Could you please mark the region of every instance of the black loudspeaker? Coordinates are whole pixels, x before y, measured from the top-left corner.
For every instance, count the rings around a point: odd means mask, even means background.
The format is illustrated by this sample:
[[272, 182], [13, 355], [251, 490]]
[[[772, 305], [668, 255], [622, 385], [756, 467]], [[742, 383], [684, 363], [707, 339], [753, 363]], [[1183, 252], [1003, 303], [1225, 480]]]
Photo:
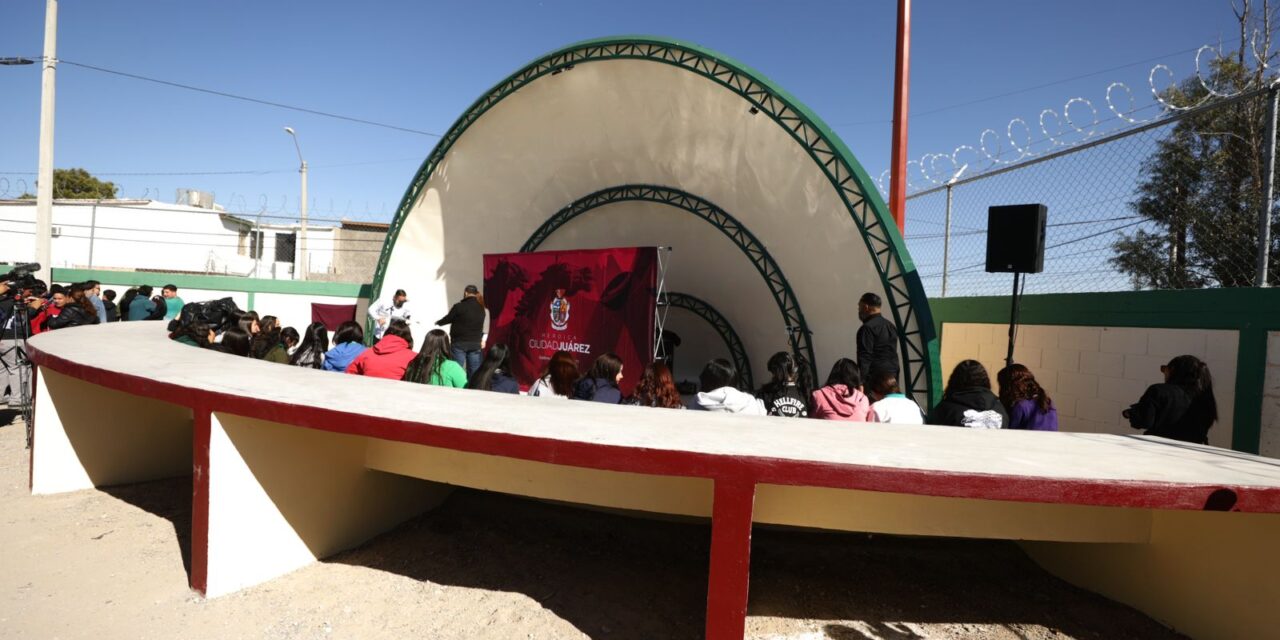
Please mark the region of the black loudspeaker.
[[1043, 204], [989, 206], [986, 257], [986, 273], [1039, 273], [1043, 271], [1044, 253], [1046, 233], [1047, 206]]

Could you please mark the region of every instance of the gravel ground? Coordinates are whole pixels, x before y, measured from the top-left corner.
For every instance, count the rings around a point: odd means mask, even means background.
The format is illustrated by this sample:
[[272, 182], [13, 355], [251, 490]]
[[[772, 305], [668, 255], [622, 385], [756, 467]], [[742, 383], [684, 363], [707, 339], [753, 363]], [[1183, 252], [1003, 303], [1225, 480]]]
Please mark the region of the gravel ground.
[[[0, 439], [0, 638], [405, 638], [480, 639], [589, 638], [638, 639], [702, 637], [709, 533], [706, 524], [646, 520], [461, 489], [442, 506], [362, 546], [270, 582], [219, 599], [205, 600], [186, 588], [190, 519], [190, 479], [176, 479], [49, 496], [27, 494], [28, 460], [20, 421], [0, 412]], [[754, 537], [748, 638], [808, 640], [1182, 638], [1132, 609], [1067, 585], [1039, 569], [1012, 543], [758, 529]]]

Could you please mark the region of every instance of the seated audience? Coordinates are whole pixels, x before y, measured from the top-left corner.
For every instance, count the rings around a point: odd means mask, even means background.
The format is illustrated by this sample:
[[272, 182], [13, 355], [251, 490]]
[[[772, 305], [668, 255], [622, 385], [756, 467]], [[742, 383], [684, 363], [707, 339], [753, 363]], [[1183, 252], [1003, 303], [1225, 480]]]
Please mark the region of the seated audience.
[[1146, 429], [1145, 434], [1198, 444], [1207, 444], [1207, 432], [1219, 417], [1210, 373], [1206, 364], [1194, 356], [1183, 355], [1174, 358], [1166, 365], [1160, 367], [1165, 382], [1148, 387], [1139, 401], [1121, 413], [1133, 428]]
[[800, 362], [789, 352], [777, 352], [769, 359], [767, 366], [772, 376], [771, 380], [759, 389], [758, 394], [770, 416], [802, 418], [808, 417], [810, 393], [800, 367]]
[[402, 379], [410, 362], [414, 360], [416, 354], [412, 351], [413, 339], [409, 325], [403, 320], [395, 319], [389, 323], [383, 336], [373, 347], [365, 350], [353, 359], [345, 371], [353, 374], [397, 380]]
[[871, 373], [870, 382], [866, 385], [868, 397], [872, 400], [867, 421], [885, 423], [919, 425], [924, 423], [924, 414], [917, 403], [902, 393], [895, 373], [880, 368]]
[[115, 302], [118, 293], [111, 289], [107, 289], [102, 292], [103, 305], [106, 311], [105, 322], [115, 322], [120, 320], [120, 316], [119, 309]]
[[869, 419], [870, 401], [862, 390], [862, 382], [859, 364], [849, 358], [841, 358], [833, 365], [825, 385], [812, 394], [812, 417], [823, 419], [865, 422]]
[[239, 327], [251, 336], [256, 336], [261, 330], [259, 314], [255, 311], [247, 311], [240, 316], [238, 323]]
[[530, 396], [568, 399], [572, 395], [574, 386], [579, 377], [579, 371], [576, 358], [567, 351], [556, 351], [548, 362], [546, 369], [541, 377], [532, 386], [529, 391]]
[[290, 356], [290, 364], [309, 368], [320, 369], [323, 365], [325, 357], [329, 344], [327, 327], [321, 322], [314, 322], [306, 328], [306, 334], [299, 345]]
[[253, 345], [252, 356], [265, 361], [283, 364], [288, 364], [288, 356], [281, 337], [282, 330], [279, 326], [278, 320], [273, 316], [268, 315], [263, 317], [260, 324], [261, 329], [253, 338]]
[[215, 332], [208, 324], [198, 321], [194, 321], [185, 325], [181, 325], [177, 330], [170, 334], [170, 338], [177, 342], [184, 344], [201, 348], [205, 348], [214, 343], [215, 337]]
[[329, 371], [344, 372], [354, 359], [365, 350], [363, 329], [359, 323], [354, 321], [346, 321], [338, 326], [333, 338], [334, 346], [324, 354], [322, 369]]
[[[451, 356], [451, 346], [448, 334], [441, 329], [432, 329], [426, 336], [422, 347], [416, 357], [412, 358], [402, 375], [401, 379], [415, 383], [458, 388], [464, 387], [467, 383], [465, 370]], [[392, 318], [383, 336], [390, 335], [397, 323], [408, 326], [403, 320]]]
[[623, 376], [622, 370], [623, 364], [619, 356], [612, 353], [605, 353], [597, 358], [587, 373], [575, 384], [572, 399], [617, 404], [622, 401], [622, 393], [618, 386]]
[[754, 396], [735, 388], [738, 381], [738, 374], [732, 363], [723, 359], [714, 359], [706, 364], [700, 376], [700, 390], [696, 397], [695, 409], [717, 412], [763, 416], [767, 414], [764, 404]]
[[679, 392], [676, 388], [671, 374], [666, 364], [659, 362], [653, 362], [646, 367], [632, 397], [627, 399], [624, 403], [634, 405], [659, 408], [686, 409], [684, 405]]
[[1014, 364], [1004, 367], [997, 375], [1000, 401], [1008, 413], [1009, 419], [1008, 428], [1013, 429], [1051, 431], [1058, 431], [1058, 417], [1056, 409], [1046, 391], [1040, 386], [1032, 373], [1025, 365]]
[[249, 357], [252, 345], [252, 339], [248, 332], [238, 326], [234, 326], [227, 329], [221, 336], [221, 340], [216, 346], [219, 350], [236, 356]]
[[503, 344], [494, 344], [488, 348], [486, 356], [470, 380], [466, 383], [466, 388], [492, 391], [511, 394], [519, 394], [520, 388], [515, 378], [508, 374], [509, 368], [509, 348]]
[[298, 331], [292, 327], [284, 327], [281, 331], [281, 342], [285, 349], [286, 356], [291, 358], [300, 347], [301, 337]]
[[976, 360], [965, 360], [958, 364], [949, 377], [942, 401], [935, 407], [929, 417], [929, 424], [985, 429], [1007, 428], [1009, 420], [1005, 408], [992, 391], [989, 376], [985, 368]]

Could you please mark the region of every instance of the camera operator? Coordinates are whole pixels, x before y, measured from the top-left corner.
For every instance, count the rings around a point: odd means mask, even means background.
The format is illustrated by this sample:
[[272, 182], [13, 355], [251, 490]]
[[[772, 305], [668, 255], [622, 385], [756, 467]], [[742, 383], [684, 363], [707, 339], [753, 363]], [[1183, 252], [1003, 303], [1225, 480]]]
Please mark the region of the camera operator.
[[22, 350], [26, 338], [29, 334], [30, 322], [39, 312], [42, 302], [35, 294], [35, 290], [40, 283], [36, 280], [30, 288], [22, 289], [15, 289], [10, 282], [0, 281], [0, 392], [7, 390], [8, 406], [19, 407], [23, 401], [19, 371], [21, 366], [26, 366], [25, 355]]

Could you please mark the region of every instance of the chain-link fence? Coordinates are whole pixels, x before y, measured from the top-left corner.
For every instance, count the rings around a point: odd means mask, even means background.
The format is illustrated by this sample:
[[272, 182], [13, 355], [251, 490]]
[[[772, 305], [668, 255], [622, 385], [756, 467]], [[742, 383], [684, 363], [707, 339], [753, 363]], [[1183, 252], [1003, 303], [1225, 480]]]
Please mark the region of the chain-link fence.
[[1274, 90], [1260, 88], [1198, 107], [1018, 162], [999, 165], [915, 192], [907, 198], [907, 245], [930, 296], [1008, 295], [1013, 276], [985, 273], [988, 206], [1039, 202], [1049, 206], [1044, 272], [1027, 277], [1026, 292], [1053, 293], [1149, 289], [1253, 286], [1257, 283], [1260, 249], [1267, 254], [1270, 271], [1278, 268], [1275, 222], [1268, 223], [1270, 238], [1261, 233], [1260, 218], [1270, 219], [1266, 175], [1274, 140], [1268, 129]]

